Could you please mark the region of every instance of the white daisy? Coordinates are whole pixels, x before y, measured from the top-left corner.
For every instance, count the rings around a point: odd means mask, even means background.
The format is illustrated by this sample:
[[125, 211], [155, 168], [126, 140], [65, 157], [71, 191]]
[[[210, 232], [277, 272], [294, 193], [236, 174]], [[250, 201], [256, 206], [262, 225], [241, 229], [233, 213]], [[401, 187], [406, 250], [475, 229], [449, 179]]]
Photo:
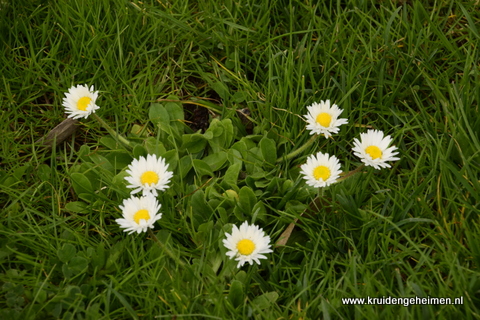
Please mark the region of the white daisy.
[[313, 187], [324, 187], [328, 186], [336, 181], [341, 173], [339, 160], [333, 155], [330, 157], [328, 153], [326, 155], [319, 151], [316, 155], [312, 155], [308, 158], [306, 163], [301, 166], [301, 173], [303, 174], [307, 184]]
[[69, 89], [67, 94], [65, 92], [65, 97], [62, 104], [65, 108], [65, 112], [68, 114], [68, 118], [74, 118], [72, 119], [83, 118], [87, 118], [90, 114], [96, 112], [94, 111], [100, 108], [94, 103], [98, 97], [98, 91], [94, 91], [94, 87], [93, 85], [89, 88], [85, 85], [77, 85], [77, 87], [74, 86]]
[[168, 184], [174, 173], [167, 171], [169, 165], [165, 163], [165, 159], [161, 157], [157, 158], [156, 155], [149, 154], [146, 158], [141, 156], [138, 160], [134, 159], [126, 171], [130, 176], [124, 178], [131, 184], [126, 187], [131, 188], [137, 188], [130, 193], [133, 194], [143, 191], [143, 196], [150, 192], [156, 196], [158, 195], [157, 190], [163, 191], [169, 187]]
[[367, 133], [361, 133], [361, 141], [355, 138], [353, 151], [356, 156], [360, 158], [365, 165], [372, 166], [376, 169], [391, 167], [386, 161], [392, 161], [399, 160], [399, 158], [394, 156], [398, 154], [396, 146], [388, 147], [392, 140], [391, 136], [384, 136], [383, 132], [379, 130], [368, 130]]
[[309, 113], [305, 117], [308, 124], [305, 129], [311, 130], [310, 134], [324, 134], [326, 138], [330, 137], [332, 133], [338, 133], [340, 125], [348, 123], [348, 119], [344, 118], [338, 118], [343, 111], [336, 104], [330, 105], [330, 100], [320, 101], [320, 103], [314, 103], [310, 106], [307, 107]]
[[266, 259], [268, 258], [262, 254], [273, 252], [270, 248], [270, 237], [265, 235], [264, 231], [256, 225], [249, 225], [246, 221], [238, 228], [234, 225], [231, 234], [226, 233], [226, 239], [223, 240], [223, 243], [226, 248], [230, 250], [226, 253], [230, 258], [234, 258], [238, 263], [237, 267], [241, 267], [247, 262], [251, 265], [253, 265], [253, 261], [260, 265], [259, 259]]
[[139, 198], [133, 196], [123, 201], [123, 205], [118, 206], [123, 212], [123, 218], [114, 220], [120, 225], [120, 228], [125, 228], [124, 232], [129, 232], [129, 234], [136, 232], [139, 233], [146, 232], [148, 228], [154, 229], [154, 223], [162, 217], [162, 214], [158, 212], [161, 206], [152, 194], [147, 194], [147, 195]]

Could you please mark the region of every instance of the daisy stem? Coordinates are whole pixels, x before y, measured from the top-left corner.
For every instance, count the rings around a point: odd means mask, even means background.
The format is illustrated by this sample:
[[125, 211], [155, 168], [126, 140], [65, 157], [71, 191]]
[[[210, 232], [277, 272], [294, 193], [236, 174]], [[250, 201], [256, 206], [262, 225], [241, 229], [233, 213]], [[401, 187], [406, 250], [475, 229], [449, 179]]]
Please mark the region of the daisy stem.
[[149, 228], [148, 231], [150, 235], [153, 239], [164, 252], [165, 253], [171, 258], [175, 261], [182, 267], [186, 266], [184, 265], [186, 264], [182, 261], [158, 239], [152, 230], [152, 229]]
[[351, 171], [347, 173], [336, 181], [336, 182], [340, 182], [347, 179], [348, 178], [352, 176], [364, 168], [365, 167], [364, 163], [357, 168], [356, 169]]
[[115, 138], [115, 140], [125, 146], [128, 150], [132, 150], [132, 147], [130, 141], [129, 141], [124, 137], [111, 128], [104, 120], [94, 113], [92, 115], [108, 132], [111, 136]]
[[283, 157], [277, 159], [277, 163], [281, 162], [285, 160], [288, 160], [295, 157], [309, 147], [317, 138], [317, 134], [316, 134], [312, 136], [304, 145]]

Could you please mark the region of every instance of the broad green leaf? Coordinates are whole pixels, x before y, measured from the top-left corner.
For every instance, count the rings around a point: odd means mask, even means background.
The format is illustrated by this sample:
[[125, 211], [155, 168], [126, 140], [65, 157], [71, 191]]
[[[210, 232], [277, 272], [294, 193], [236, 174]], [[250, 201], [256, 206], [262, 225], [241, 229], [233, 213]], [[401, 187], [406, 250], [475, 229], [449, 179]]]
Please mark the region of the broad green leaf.
[[213, 90], [223, 99], [227, 99], [229, 95], [229, 91], [228, 87], [222, 82], [218, 81], [212, 84], [212, 86]]
[[207, 163], [202, 160], [198, 159], [194, 159], [193, 161], [193, 165], [194, 169], [197, 174], [197, 176], [201, 177], [205, 175], [212, 176], [214, 175], [211, 168]]
[[134, 158], [138, 158], [142, 156], [145, 157], [146, 157], [148, 153], [147, 152], [146, 148], [144, 146], [137, 144], [133, 149], [133, 154]]
[[160, 125], [169, 126], [170, 122], [170, 117], [167, 110], [165, 108], [162, 104], [158, 103], [152, 103], [149, 110], [149, 119], [154, 123]]
[[107, 253], [105, 249], [104, 242], [100, 242], [100, 243], [97, 247], [94, 254], [92, 256], [92, 261], [91, 261], [93, 268], [101, 268], [105, 265]]
[[242, 163], [242, 155], [239, 150], [233, 149], [229, 149], [227, 152], [227, 158], [230, 164], [231, 165], [236, 164], [240, 164], [241, 167]]
[[193, 165], [192, 158], [190, 155], [185, 155], [187, 156], [182, 157], [179, 162], [178, 172], [181, 178], [184, 178], [188, 173], [191, 169]]
[[226, 152], [222, 151], [220, 151], [220, 152], [212, 154], [202, 159], [211, 167], [212, 172], [213, 171], [217, 171], [221, 169], [227, 161], [227, 156]]
[[260, 147], [263, 159], [267, 162], [273, 165], [275, 165], [277, 159], [276, 146], [275, 141], [264, 136], [260, 142]]
[[119, 151], [113, 151], [108, 153], [105, 157], [110, 163], [114, 169], [115, 172], [119, 172], [117, 171], [122, 170], [125, 168], [131, 163], [133, 159], [131, 155], [127, 152], [122, 150], [117, 150]]
[[69, 269], [73, 271], [75, 275], [82, 273], [86, 269], [88, 265], [88, 261], [86, 258], [77, 256], [71, 259], [68, 264], [69, 268]]
[[251, 188], [245, 186], [240, 189], [239, 196], [239, 200], [238, 204], [242, 211], [249, 216], [251, 216], [253, 212], [252, 211], [254, 206], [257, 201], [257, 199], [254, 193]]
[[179, 160], [179, 156], [177, 150], [173, 149], [166, 152], [163, 156], [165, 158], [165, 162], [169, 165], [168, 167], [168, 171], [176, 172], [174, 171], [176, 170]]
[[71, 212], [78, 213], [84, 213], [88, 212], [88, 206], [85, 202], [79, 201], [72, 201], [74, 202], [70, 202], [65, 205], [65, 209]]
[[262, 310], [266, 309], [275, 304], [276, 300], [278, 299], [279, 295], [277, 292], [273, 291], [274, 292], [269, 292], [265, 293], [260, 296], [256, 297], [252, 302], [252, 305], [256, 308]]
[[77, 194], [84, 193], [93, 193], [94, 191], [92, 185], [90, 181], [84, 174], [80, 173], [76, 172], [78, 173], [72, 173], [71, 176], [71, 181], [72, 179], [74, 189]]
[[157, 156], [161, 156], [166, 152], [166, 148], [164, 147], [163, 143], [152, 137], [148, 137], [145, 141], [145, 147], [149, 155], [150, 154], [156, 154]]
[[61, 261], [65, 263], [69, 262], [76, 254], [76, 249], [74, 245], [67, 243], [65, 243], [62, 247], [61, 249], [57, 250], [57, 256], [59, 259]]
[[234, 308], [236, 308], [242, 304], [244, 300], [245, 296], [244, 294], [243, 283], [238, 280], [232, 280], [232, 281], [228, 295], [228, 298]]
[[110, 149], [111, 150], [115, 150], [119, 148], [120, 146], [116, 140], [110, 137], [105, 136], [101, 138], [100, 138], [99, 142], [104, 146]]
[[108, 175], [108, 173], [114, 173], [114, 171], [115, 171], [113, 166], [109, 161], [108, 159], [101, 155], [96, 153], [92, 153], [89, 157], [91, 161], [92, 162], [96, 164], [99, 167], [103, 169], [104, 169], [103, 173]]
[[49, 181], [50, 179], [52, 170], [51, 169], [47, 164], [40, 164], [37, 169], [37, 176], [43, 181]]
[[182, 150], [186, 150], [187, 153], [193, 154], [198, 153], [204, 150], [207, 144], [207, 139], [201, 134], [196, 133], [192, 134], [186, 134], [182, 136], [182, 144], [181, 148]]
[[234, 101], [236, 103], [240, 103], [244, 102], [247, 98], [247, 95], [245, 91], [237, 91], [232, 97], [232, 101]]
[[230, 166], [229, 166], [223, 178], [223, 182], [229, 186], [232, 187], [237, 186], [237, 182], [240, 171], [242, 166], [241, 163], [236, 163]]

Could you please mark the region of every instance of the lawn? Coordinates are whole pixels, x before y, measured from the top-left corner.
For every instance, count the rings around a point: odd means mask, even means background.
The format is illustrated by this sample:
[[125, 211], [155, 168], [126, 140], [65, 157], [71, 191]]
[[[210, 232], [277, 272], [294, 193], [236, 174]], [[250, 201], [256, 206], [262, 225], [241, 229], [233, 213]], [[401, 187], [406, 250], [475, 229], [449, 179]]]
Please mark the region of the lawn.
[[[0, 319], [480, 319], [480, 109], [480, 3], [473, 1], [364, 1], [216, 1], [0, 0], [0, 257]], [[122, 217], [121, 202], [130, 197], [126, 171], [133, 160], [152, 154], [163, 158], [173, 174], [168, 188], [157, 195], [162, 216], [148, 232], [127, 234], [115, 220]], [[49, 147], [42, 138], [66, 118], [63, 99], [71, 86], [91, 85], [98, 94], [96, 112], [75, 122], [76, 131]], [[269, 238], [270, 251], [259, 262], [240, 266], [229, 256], [223, 240], [244, 222], [260, 227]], [[363, 164], [353, 151], [355, 140], [372, 128], [390, 136], [400, 159], [387, 162], [391, 167], [377, 169]], [[307, 106], [327, 100], [337, 105], [348, 122], [329, 138], [313, 134], [306, 128]], [[308, 185], [301, 168], [317, 152], [337, 156], [343, 172], [337, 182], [320, 188]], [[347, 298], [365, 298], [365, 304], [348, 304]], [[440, 298], [451, 298], [452, 304], [444, 303]]]

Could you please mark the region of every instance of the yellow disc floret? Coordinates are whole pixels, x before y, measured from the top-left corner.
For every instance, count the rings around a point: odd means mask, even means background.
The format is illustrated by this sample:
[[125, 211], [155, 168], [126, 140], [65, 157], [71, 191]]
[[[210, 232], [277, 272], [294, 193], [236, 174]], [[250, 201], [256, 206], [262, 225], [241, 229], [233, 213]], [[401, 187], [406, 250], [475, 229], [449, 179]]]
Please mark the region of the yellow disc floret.
[[317, 166], [314, 170], [313, 174], [315, 179], [317, 180], [321, 179], [324, 181], [325, 181], [330, 177], [331, 173], [329, 168], [325, 166]]
[[77, 108], [82, 111], [86, 111], [88, 106], [92, 100], [90, 97], [83, 97], [79, 99], [77, 103]]
[[141, 175], [140, 179], [142, 184], [146, 184], [148, 185], [153, 184], [157, 184], [159, 180], [159, 176], [153, 171], [146, 171]]
[[255, 249], [255, 245], [253, 241], [248, 239], [241, 239], [237, 244], [237, 248], [240, 254], [245, 255], [250, 255]]
[[329, 127], [332, 119], [332, 116], [328, 113], [323, 112], [323, 113], [318, 114], [318, 115], [316, 118], [316, 122], [320, 124], [321, 126], [325, 127]]
[[140, 209], [142, 210], [139, 210], [135, 213], [133, 218], [136, 223], [139, 224], [140, 220], [142, 220], [142, 219], [146, 220], [150, 219], [149, 211], [145, 209]]
[[373, 160], [382, 157], [382, 152], [377, 146], [371, 145], [373, 146], [368, 146], [365, 150], [365, 152], [369, 155], [370, 155]]

